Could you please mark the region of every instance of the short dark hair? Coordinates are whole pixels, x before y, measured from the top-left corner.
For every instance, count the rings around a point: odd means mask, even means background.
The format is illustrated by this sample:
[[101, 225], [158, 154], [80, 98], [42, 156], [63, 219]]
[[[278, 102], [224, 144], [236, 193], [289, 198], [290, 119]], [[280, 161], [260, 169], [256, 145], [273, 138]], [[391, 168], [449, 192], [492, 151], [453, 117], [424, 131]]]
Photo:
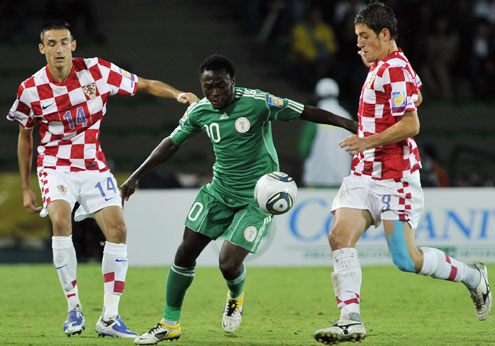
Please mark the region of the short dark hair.
[[60, 30], [67, 29], [70, 33], [72, 41], [73, 39], [73, 35], [71, 29], [70, 24], [64, 20], [60, 19], [56, 19], [48, 22], [43, 26], [40, 35], [40, 41], [43, 45], [44, 36], [45, 32], [55, 29], [56, 30]]
[[231, 78], [235, 78], [235, 70], [232, 61], [228, 58], [222, 55], [215, 54], [209, 56], [205, 59], [201, 65], [199, 70], [200, 74], [207, 70], [218, 70], [225, 69], [225, 70]]
[[378, 35], [382, 29], [386, 28], [389, 30], [391, 38], [392, 39], [396, 40], [398, 36], [397, 25], [397, 20], [393, 11], [391, 7], [378, 1], [371, 1], [369, 4], [359, 11], [355, 18], [354, 23], [356, 25], [361, 24], [365, 25], [371, 29]]

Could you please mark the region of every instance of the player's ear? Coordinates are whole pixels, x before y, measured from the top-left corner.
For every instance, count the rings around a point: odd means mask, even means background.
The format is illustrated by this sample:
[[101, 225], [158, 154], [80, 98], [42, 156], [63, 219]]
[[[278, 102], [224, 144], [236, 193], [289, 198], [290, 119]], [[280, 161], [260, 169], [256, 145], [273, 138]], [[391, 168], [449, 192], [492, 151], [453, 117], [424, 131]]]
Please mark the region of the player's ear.
[[236, 82], [235, 77], [232, 77], [232, 87], [235, 87]]
[[383, 39], [385, 41], [390, 41], [391, 37], [390, 32], [388, 28], [383, 28], [380, 33], [380, 35]]
[[44, 44], [40, 43], [39, 43], [39, 49], [40, 53], [44, 55], [45, 54], [44, 49]]
[[72, 40], [71, 44], [72, 46], [71, 51], [74, 52], [76, 50], [77, 42], [76, 40]]

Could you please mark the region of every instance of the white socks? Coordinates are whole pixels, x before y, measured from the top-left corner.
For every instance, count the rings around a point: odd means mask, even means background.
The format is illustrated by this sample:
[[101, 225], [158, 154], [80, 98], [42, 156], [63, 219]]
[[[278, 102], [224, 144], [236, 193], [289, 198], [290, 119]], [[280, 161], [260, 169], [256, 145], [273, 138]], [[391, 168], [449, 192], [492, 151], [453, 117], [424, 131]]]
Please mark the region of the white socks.
[[103, 320], [109, 320], [113, 317], [118, 315], [118, 306], [120, 299], [125, 287], [125, 280], [128, 266], [127, 249], [127, 244], [116, 244], [107, 241], [104, 247], [102, 265], [102, 271], [104, 278], [104, 295]]
[[419, 249], [423, 252], [423, 264], [419, 274], [426, 275], [435, 278], [458, 282], [459, 281], [463, 282], [468, 288], [473, 288], [477, 286], [481, 278], [479, 271], [474, 267], [459, 261], [449, 256], [440, 250], [435, 248], [423, 247]]
[[79, 298], [77, 284], [77, 259], [75, 249], [72, 240], [72, 235], [70, 236], [52, 236], [52, 242], [53, 262], [57, 270], [60, 282], [67, 300], [69, 310], [72, 310], [76, 306], [81, 304]]
[[334, 271], [332, 274], [332, 279], [338, 306], [341, 310], [341, 319], [349, 320], [350, 319], [357, 319], [360, 312], [360, 290], [362, 279], [362, 273], [357, 251], [355, 248], [343, 248], [338, 250], [333, 251]]

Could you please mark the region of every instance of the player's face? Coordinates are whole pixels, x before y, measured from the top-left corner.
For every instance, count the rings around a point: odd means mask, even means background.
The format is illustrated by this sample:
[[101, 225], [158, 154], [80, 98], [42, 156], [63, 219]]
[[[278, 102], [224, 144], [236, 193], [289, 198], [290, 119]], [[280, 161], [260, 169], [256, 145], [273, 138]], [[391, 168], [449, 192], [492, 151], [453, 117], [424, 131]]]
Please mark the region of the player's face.
[[234, 98], [233, 90], [235, 83], [235, 79], [230, 76], [224, 69], [219, 70], [206, 70], [201, 74], [200, 79], [204, 95], [211, 103], [213, 108], [218, 109], [222, 109], [231, 104]]
[[386, 33], [384, 28], [378, 35], [371, 29], [367, 26], [363, 24], [357, 24], [355, 27], [355, 32], [357, 36], [357, 46], [361, 49], [362, 55], [368, 63], [372, 63], [378, 61], [387, 57], [388, 53], [387, 47], [388, 47], [385, 43], [385, 39]]
[[44, 33], [43, 42], [39, 44], [39, 49], [41, 53], [45, 55], [48, 65], [51, 67], [59, 69], [72, 65], [72, 53], [76, 47], [76, 41], [73, 40], [69, 30], [65, 29], [53, 29], [47, 31]]

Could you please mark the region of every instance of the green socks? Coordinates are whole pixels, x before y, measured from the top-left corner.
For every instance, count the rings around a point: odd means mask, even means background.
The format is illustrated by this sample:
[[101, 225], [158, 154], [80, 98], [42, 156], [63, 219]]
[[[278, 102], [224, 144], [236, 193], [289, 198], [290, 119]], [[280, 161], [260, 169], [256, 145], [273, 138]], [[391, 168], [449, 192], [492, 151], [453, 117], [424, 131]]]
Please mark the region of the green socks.
[[193, 281], [195, 270], [195, 266], [186, 268], [177, 266], [173, 264], [168, 273], [166, 288], [166, 304], [163, 315], [163, 319], [171, 321], [179, 321], [183, 301], [187, 290]]

